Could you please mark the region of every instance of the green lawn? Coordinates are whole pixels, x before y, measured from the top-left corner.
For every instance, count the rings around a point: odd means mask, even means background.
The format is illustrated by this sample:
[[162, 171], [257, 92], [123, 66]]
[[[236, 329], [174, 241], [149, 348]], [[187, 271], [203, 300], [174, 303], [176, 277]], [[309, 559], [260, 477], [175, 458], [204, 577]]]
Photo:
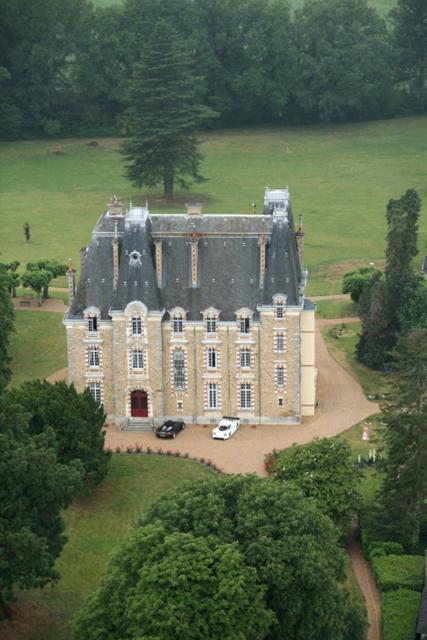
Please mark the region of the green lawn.
[[27, 380], [37, 377], [45, 377], [66, 366], [66, 344], [65, 329], [62, 323], [62, 315], [58, 313], [37, 311], [16, 311], [15, 332], [11, 336], [11, 346], [10, 350], [12, 374], [12, 385], [16, 386]]
[[[365, 366], [357, 361], [355, 354], [355, 347], [358, 341], [358, 335], [360, 332], [360, 322], [355, 319], [356, 321], [342, 325], [338, 323], [334, 326], [325, 326], [322, 331], [328, 349], [333, 357], [358, 380], [361, 385], [366, 396], [375, 396], [376, 399], [385, 391], [386, 380], [384, 375]], [[337, 330], [341, 332], [340, 338], [335, 337]]]
[[[407, 187], [416, 187], [425, 202], [427, 194], [424, 170], [427, 147], [427, 116], [346, 125], [244, 129], [214, 132], [204, 135], [202, 149], [205, 155], [202, 171], [209, 181], [197, 187], [197, 192], [177, 193], [177, 200], [169, 209], [182, 212], [185, 201], [200, 198], [207, 212], [250, 212], [251, 201], [256, 201], [260, 211], [265, 185], [290, 187], [294, 213], [303, 212], [306, 235], [305, 255], [309, 272], [309, 294], [340, 293], [342, 272], [353, 266], [382, 261], [385, 247], [385, 206], [390, 197], [398, 197]], [[2, 191], [2, 261], [17, 259], [23, 263], [43, 257], [55, 258], [64, 262], [70, 257], [78, 268], [78, 250], [89, 242], [92, 229], [112, 192], [141, 204], [147, 195], [152, 211], [166, 210], [156, 191], [133, 189], [123, 176], [123, 166], [117, 150], [120, 140], [99, 138], [100, 147], [87, 147], [87, 139], [67, 139], [27, 141], [0, 144], [0, 187]], [[28, 245], [24, 242], [22, 226], [26, 220], [32, 225], [32, 240]], [[422, 216], [420, 250], [425, 247], [426, 216]], [[65, 155], [54, 155], [58, 149], [64, 150]]]
[[353, 316], [357, 316], [357, 311], [355, 303], [350, 300], [326, 300], [315, 301], [316, 307], [316, 313], [317, 317], [328, 319], [338, 319]]
[[23, 636], [27, 640], [65, 640], [68, 636], [67, 630], [69, 620], [81, 606], [85, 598], [94, 591], [107, 564], [110, 554], [120, 543], [129, 529], [141, 515], [145, 513], [153, 502], [167, 491], [174, 489], [187, 480], [196, 480], [214, 477], [213, 472], [195, 462], [162, 456], [116, 454], [112, 457], [108, 475], [90, 498], [80, 498], [65, 512], [66, 530], [69, 540], [57, 564], [61, 579], [56, 586], [20, 594], [19, 605], [27, 605], [36, 612], [33, 619], [33, 634]]

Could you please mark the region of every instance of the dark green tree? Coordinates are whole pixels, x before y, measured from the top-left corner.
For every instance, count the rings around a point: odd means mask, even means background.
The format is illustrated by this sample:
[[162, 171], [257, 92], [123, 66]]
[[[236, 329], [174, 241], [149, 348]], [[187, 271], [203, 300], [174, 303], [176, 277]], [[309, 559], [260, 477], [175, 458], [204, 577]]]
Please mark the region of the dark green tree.
[[423, 0], [398, 0], [396, 6], [390, 11], [390, 17], [393, 28], [393, 48], [395, 59], [395, 74], [397, 82], [409, 93], [417, 110], [424, 111], [426, 107], [427, 61], [427, 3]]
[[10, 280], [5, 266], [0, 263], [0, 394], [6, 388], [11, 376], [11, 371], [9, 366], [10, 360], [8, 353], [10, 335], [14, 328], [14, 311], [9, 291]]
[[372, 117], [389, 113], [393, 90], [386, 25], [375, 9], [369, 6], [366, 0], [307, 0], [302, 8], [295, 12], [295, 32], [298, 60], [298, 79], [295, 89], [298, 106], [308, 119], [324, 121], [344, 121]]
[[346, 442], [333, 439], [323, 438], [302, 446], [295, 445], [291, 448], [277, 455], [273, 469], [274, 478], [285, 485], [294, 484], [300, 488], [305, 496], [314, 498], [322, 513], [328, 515], [337, 526], [343, 538], [347, 536], [349, 532], [353, 515], [357, 509], [359, 502], [359, 495], [358, 491], [359, 477], [358, 470], [352, 459], [352, 452], [350, 446]]
[[383, 408], [383, 420], [385, 424], [384, 436], [387, 447], [385, 477], [382, 494], [382, 500], [385, 510], [386, 529], [390, 538], [401, 543], [409, 549], [414, 549], [418, 542], [420, 521], [426, 512], [425, 497], [427, 493], [427, 470], [426, 466], [427, 452], [427, 328], [413, 333], [404, 338], [400, 338], [392, 354], [392, 365], [394, 373], [391, 378], [391, 388], [388, 394], [388, 399]]
[[50, 429], [33, 438], [28, 432], [25, 414], [8, 400], [0, 397], [0, 617], [10, 617], [12, 612], [6, 601], [6, 594], [11, 594], [14, 588], [30, 589], [54, 582], [60, 577], [54, 564], [66, 541], [60, 512], [68, 506], [80, 490], [83, 473], [80, 462], [76, 461], [70, 465], [60, 464], [57, 459], [54, 434]]
[[343, 293], [349, 293], [354, 302], [358, 303], [365, 291], [383, 278], [383, 273], [374, 267], [368, 266], [370, 267], [363, 267], [346, 272], [343, 277], [343, 287], [342, 289]]
[[129, 92], [129, 107], [127, 113], [127, 131], [129, 139], [124, 142], [122, 150], [126, 164], [126, 175], [131, 182], [139, 187], [143, 185], [153, 187], [160, 183], [163, 184], [164, 197], [169, 200], [173, 198], [174, 185], [179, 184], [183, 189], [189, 186], [188, 178], [200, 183], [204, 179], [198, 171], [202, 157], [199, 151], [195, 133], [200, 126], [215, 114], [197, 100], [197, 78], [193, 75], [191, 58], [187, 49], [175, 30], [164, 21], [159, 21], [155, 26], [151, 35], [143, 45], [140, 62], [136, 65]]
[[168, 533], [179, 531], [226, 544], [236, 542], [247, 564], [256, 570], [260, 583], [266, 587], [265, 602], [276, 618], [267, 637], [272, 640], [284, 638], [291, 640], [314, 637], [360, 640], [364, 637], [361, 631], [358, 636], [356, 619], [364, 629], [363, 614], [354, 606], [342, 584], [344, 578], [342, 554], [337, 543], [337, 532], [330, 519], [321, 513], [314, 500], [304, 497], [300, 491], [271, 479], [260, 479], [253, 476], [234, 476], [183, 487], [178, 493], [165, 496], [154, 505], [146, 518], [141, 521], [141, 526], [159, 521]]
[[104, 435], [103, 427], [105, 423], [106, 417], [103, 407], [94, 401], [88, 389], [83, 393], [78, 393], [73, 385], [68, 386], [64, 381], [53, 384], [40, 380], [34, 380], [23, 384], [19, 389], [10, 391], [11, 396], [29, 416], [28, 425], [29, 434], [34, 436], [52, 430], [55, 435], [56, 450], [59, 462], [69, 465], [78, 459], [84, 467], [86, 484], [91, 486], [100, 482], [106, 476], [110, 454], [104, 450]]
[[386, 264], [384, 283], [379, 283], [371, 288], [368, 303], [362, 304], [362, 333], [357, 348], [358, 358], [367, 365], [378, 368], [384, 365], [388, 353], [394, 346], [398, 337], [408, 331], [408, 311], [418, 295], [418, 279], [413, 266], [413, 259], [417, 254], [417, 241], [418, 223], [421, 201], [416, 191], [410, 189], [398, 200], [390, 200], [387, 206], [386, 217], [388, 230], [387, 235]]
[[264, 589], [258, 582], [255, 570], [247, 566], [236, 544], [222, 544], [219, 540], [214, 544], [188, 533], [176, 532], [168, 535], [158, 523], [135, 529], [114, 556], [112, 564], [97, 593], [91, 598], [78, 617], [73, 627], [73, 637], [77, 639], [94, 640], [101, 637], [110, 640], [138, 640], [142, 639], [171, 640], [180, 639], [193, 640], [258, 640], [265, 637], [273, 616], [265, 607], [263, 599]]
[[37, 299], [39, 306], [42, 304], [42, 290], [49, 285], [52, 276], [50, 272], [46, 270], [40, 270], [33, 269], [25, 271], [21, 278], [21, 282], [24, 287], [28, 287], [34, 290], [37, 295]]

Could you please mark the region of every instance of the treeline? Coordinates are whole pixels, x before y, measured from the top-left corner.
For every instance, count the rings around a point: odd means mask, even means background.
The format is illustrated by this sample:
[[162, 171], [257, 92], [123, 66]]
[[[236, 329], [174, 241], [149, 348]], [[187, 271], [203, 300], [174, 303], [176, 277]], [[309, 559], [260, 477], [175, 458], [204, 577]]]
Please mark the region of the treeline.
[[84, 132], [96, 134], [122, 131], [131, 76], [145, 42], [160, 19], [175, 27], [192, 57], [199, 96], [204, 103], [219, 113], [214, 126], [271, 123], [341, 122], [425, 111], [426, 90], [427, 4], [424, 0], [400, 0], [386, 20], [364, 0], [307, 0], [301, 9], [293, 11], [288, 0], [130, 0], [105, 8], [95, 8], [86, 0], [0, 0], [0, 135], [4, 138]]

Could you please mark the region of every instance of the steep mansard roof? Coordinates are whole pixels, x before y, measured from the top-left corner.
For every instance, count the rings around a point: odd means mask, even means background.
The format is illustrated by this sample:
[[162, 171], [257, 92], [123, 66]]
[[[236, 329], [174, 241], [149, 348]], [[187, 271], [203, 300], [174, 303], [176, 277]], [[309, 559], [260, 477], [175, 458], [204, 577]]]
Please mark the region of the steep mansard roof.
[[[85, 308], [93, 306], [101, 309], [102, 318], [109, 319], [109, 311], [122, 310], [133, 300], [140, 300], [151, 310], [169, 310], [175, 307], [184, 307], [188, 320], [200, 320], [202, 311], [210, 307], [221, 310], [221, 320], [234, 320], [236, 310], [248, 306], [257, 317], [257, 305], [271, 305], [273, 296], [280, 293], [286, 295], [288, 305], [300, 305], [303, 279], [298, 254], [290, 204], [285, 215], [213, 215], [182, 215], [162, 214], [150, 215], [146, 209], [134, 208], [124, 216], [110, 216], [108, 212], [100, 218], [94, 230], [91, 243], [88, 247], [76, 296], [69, 312], [68, 318], [81, 318]], [[191, 240], [198, 237], [198, 287], [191, 287]], [[115, 234], [119, 239], [120, 267], [117, 288], [113, 289], [113, 257], [112, 242]], [[162, 286], [158, 287], [155, 266], [154, 241], [162, 240]], [[260, 256], [259, 241], [263, 236], [267, 242], [264, 287], [260, 288]], [[142, 259], [132, 263], [128, 256], [136, 250]]]

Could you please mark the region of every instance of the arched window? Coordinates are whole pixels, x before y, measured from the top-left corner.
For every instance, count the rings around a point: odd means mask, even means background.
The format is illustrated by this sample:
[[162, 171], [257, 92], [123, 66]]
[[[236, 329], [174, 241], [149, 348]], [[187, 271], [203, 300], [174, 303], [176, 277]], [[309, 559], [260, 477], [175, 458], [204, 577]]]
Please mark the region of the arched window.
[[185, 389], [185, 358], [183, 349], [175, 349], [173, 356], [173, 385], [175, 389]]

